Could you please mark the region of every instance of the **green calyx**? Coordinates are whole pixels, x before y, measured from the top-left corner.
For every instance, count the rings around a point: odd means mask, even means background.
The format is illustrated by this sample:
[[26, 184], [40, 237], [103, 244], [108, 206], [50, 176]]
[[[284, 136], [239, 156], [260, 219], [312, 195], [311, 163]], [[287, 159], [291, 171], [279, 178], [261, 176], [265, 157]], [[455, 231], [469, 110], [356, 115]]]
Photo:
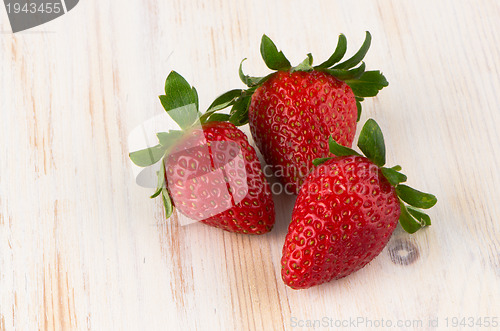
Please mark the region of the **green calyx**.
[[[232, 123], [237, 126], [240, 126], [248, 123], [248, 109], [253, 91], [238, 89], [231, 90], [221, 95], [214, 100], [206, 112], [200, 117], [201, 123], [213, 121], [227, 121]], [[232, 108], [229, 114], [216, 113], [216, 112], [231, 106]]]
[[165, 83], [165, 95], [159, 95], [160, 102], [167, 113], [179, 126], [181, 130], [171, 130], [167, 132], [160, 132], [156, 134], [158, 141], [157, 145], [130, 153], [129, 156], [133, 163], [140, 167], [145, 167], [152, 166], [161, 160], [160, 170], [157, 172], [158, 178], [157, 188], [151, 198], [155, 198], [161, 195], [165, 208], [166, 218], [170, 217], [173, 211], [173, 205], [167, 187], [165, 179], [165, 170], [164, 159], [173, 145], [187, 132], [193, 128], [209, 121], [218, 120], [222, 121], [227, 120], [223, 114], [215, 114], [217, 110], [224, 108], [224, 104], [232, 103], [236, 99], [240, 98], [243, 90], [236, 90], [230, 91], [217, 99], [217, 104], [212, 104], [204, 114], [199, 113], [199, 104], [197, 91], [180, 75], [173, 70], [168, 76]]
[[[437, 203], [437, 199], [434, 195], [416, 190], [402, 183], [406, 182], [407, 176], [400, 172], [401, 166], [385, 167], [385, 145], [382, 132], [375, 120], [369, 119], [363, 127], [360, 133], [357, 145], [364, 155], [380, 168], [382, 173], [391, 185], [395, 187], [396, 193], [400, 201], [401, 213], [399, 221], [404, 230], [409, 233], [413, 233], [426, 226], [431, 225], [431, 218], [419, 209], [428, 209], [432, 207]], [[361, 154], [350, 148], [340, 145], [331, 137], [329, 139], [329, 148], [331, 153], [337, 156], [350, 156], [354, 155], [361, 156]], [[313, 165], [319, 165], [331, 159], [332, 158], [320, 158], [313, 161]]]
[[[317, 66], [313, 66], [313, 56], [309, 53], [304, 61], [293, 68], [282, 51], [279, 51], [273, 41], [267, 36], [263, 35], [260, 47], [261, 56], [269, 69], [277, 71], [288, 71], [292, 72], [301, 71], [321, 71], [327, 73], [348, 84], [355, 95], [359, 121], [362, 109], [361, 102], [367, 97], [371, 97], [376, 96], [381, 89], [388, 86], [388, 82], [380, 71], [366, 71], [365, 63], [362, 61], [368, 51], [371, 44], [371, 35], [367, 30], [365, 40], [360, 48], [353, 56], [342, 62], [340, 62], [343, 58], [347, 49], [347, 38], [342, 34], [339, 35], [337, 45], [332, 55], [325, 61]], [[250, 98], [255, 89], [267, 80], [273, 73], [263, 77], [256, 77], [245, 75], [243, 71], [242, 66], [244, 60], [240, 63], [239, 74], [241, 80], [249, 89], [241, 92], [240, 98], [223, 107], [233, 106], [230, 116], [228, 120], [236, 125], [242, 125], [247, 123], [248, 119], [248, 113], [244, 106]]]

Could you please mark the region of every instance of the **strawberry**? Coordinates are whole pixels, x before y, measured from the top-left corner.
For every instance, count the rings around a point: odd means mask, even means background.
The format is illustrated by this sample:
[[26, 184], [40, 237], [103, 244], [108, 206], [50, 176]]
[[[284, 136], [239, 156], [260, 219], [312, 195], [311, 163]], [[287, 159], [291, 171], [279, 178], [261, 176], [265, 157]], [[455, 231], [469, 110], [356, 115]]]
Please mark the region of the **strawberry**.
[[417, 191], [401, 183], [406, 181], [407, 177], [400, 172], [400, 166], [385, 168], [385, 149], [383, 136], [377, 123], [371, 119], [366, 122], [360, 134], [358, 146], [366, 156], [362, 156], [353, 150], [339, 144], [330, 138], [329, 144], [331, 153], [338, 156], [314, 160], [316, 165], [306, 179], [297, 197], [287, 235], [284, 243], [282, 259], [282, 277], [285, 283], [294, 289], [303, 289], [347, 276], [363, 267], [377, 256], [385, 247], [398, 223], [410, 234], [431, 223], [428, 215], [416, 208], [430, 208], [438, 201], [433, 195]]
[[162, 196], [167, 218], [172, 214], [174, 205], [182, 214], [194, 220], [231, 232], [249, 234], [261, 234], [271, 231], [275, 221], [274, 206], [269, 185], [264, 176], [255, 150], [248, 142], [247, 136], [232, 123], [216, 121], [216, 115], [209, 121], [198, 112], [198, 98], [195, 90], [177, 72], [173, 72], [167, 77], [165, 88], [166, 95], [160, 96], [160, 100], [166, 111], [182, 129], [158, 133], [159, 144], [153, 147], [131, 153], [130, 157], [135, 164], [143, 167], [152, 165], [161, 160], [160, 170], [158, 174], [158, 187], [152, 197]]
[[240, 78], [250, 88], [242, 92], [237, 90], [229, 91], [224, 97], [237, 97], [224, 106], [232, 105], [233, 109], [227, 119], [239, 126], [249, 122], [252, 135], [266, 162], [274, 167], [275, 172], [290, 192], [297, 193], [315, 158], [325, 157], [329, 154], [327, 137], [332, 136], [339, 144], [350, 147], [354, 139], [356, 128], [361, 112], [361, 102], [363, 98], [377, 95], [378, 91], [389, 84], [379, 71], [366, 71], [364, 63], [355, 68], [362, 60], [370, 47], [371, 35], [367, 32], [365, 41], [357, 53], [342, 63], [338, 63], [346, 52], [347, 42], [344, 35], [340, 35], [336, 49], [328, 60], [317, 66], [312, 65], [313, 61], [311, 53], [299, 66], [292, 67], [284, 55], [267, 36], [263, 36], [261, 44], [261, 54], [267, 66], [276, 72], [261, 78], [249, 77], [244, 74], [240, 64]]

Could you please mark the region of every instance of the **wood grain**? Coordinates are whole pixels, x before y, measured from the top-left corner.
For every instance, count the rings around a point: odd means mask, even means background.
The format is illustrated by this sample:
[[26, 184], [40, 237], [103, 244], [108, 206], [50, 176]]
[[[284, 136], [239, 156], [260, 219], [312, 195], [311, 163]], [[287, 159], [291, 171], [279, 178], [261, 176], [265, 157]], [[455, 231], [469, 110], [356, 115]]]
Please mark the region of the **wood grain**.
[[[292, 330], [301, 321], [358, 319], [391, 320], [395, 329], [445, 329], [445, 317], [500, 317], [500, 149], [500, 99], [500, 4], [496, 0], [390, 1], [261, 1], [133, 0], [119, 3], [85, 0], [63, 17], [24, 33], [11, 34], [5, 10], [0, 10], [0, 108], [0, 330]], [[281, 249], [294, 202], [293, 196], [275, 196], [277, 223], [271, 234], [255, 237], [230, 234], [199, 224], [181, 226], [177, 217], [166, 221], [160, 203], [149, 199], [150, 190], [136, 186], [128, 156], [128, 134], [141, 123], [163, 112], [157, 99], [169, 70], [176, 70], [198, 89], [203, 109], [222, 91], [242, 86], [237, 77], [238, 63], [246, 56], [245, 71], [257, 75], [267, 72], [257, 51], [262, 33], [268, 34], [295, 64], [311, 51], [318, 63], [330, 55], [340, 31], [348, 36], [351, 54], [361, 44], [366, 29], [373, 34], [372, 48], [366, 59], [368, 68], [380, 68], [391, 83], [378, 97], [365, 102], [362, 121], [374, 116], [384, 131], [389, 163], [402, 165], [411, 185], [436, 194], [440, 202], [431, 212], [433, 226], [410, 237], [398, 228], [385, 251], [367, 267], [345, 279], [300, 292], [285, 287], [280, 277]], [[366, 324], [343, 329], [370, 329]], [[396, 328], [397, 321], [414, 324]], [[439, 318], [439, 325], [428, 324]]]

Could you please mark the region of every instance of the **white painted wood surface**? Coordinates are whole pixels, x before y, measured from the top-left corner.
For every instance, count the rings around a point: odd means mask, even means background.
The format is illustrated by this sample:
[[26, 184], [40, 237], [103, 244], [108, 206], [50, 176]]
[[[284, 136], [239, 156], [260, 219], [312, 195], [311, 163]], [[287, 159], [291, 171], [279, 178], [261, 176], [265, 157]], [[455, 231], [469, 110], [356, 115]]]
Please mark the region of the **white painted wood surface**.
[[[497, 0], [389, 1], [236, 1], [152, 0], [106, 1], [82, 0], [74, 10], [54, 21], [24, 33], [11, 34], [5, 10], [0, 9], [0, 313], [0, 330], [290, 330], [306, 320], [347, 321], [365, 318], [373, 322], [391, 321], [393, 329], [451, 329], [452, 317], [500, 317], [500, 101], [500, 4]], [[128, 158], [127, 136], [134, 127], [163, 111], [157, 99], [169, 70], [176, 70], [198, 88], [203, 108], [222, 91], [241, 86], [236, 72], [241, 58], [249, 57], [244, 69], [255, 75], [267, 72], [257, 51], [262, 33], [268, 34], [295, 64], [312, 51], [318, 63], [330, 55], [340, 31], [348, 36], [351, 54], [361, 44], [365, 30], [371, 31], [374, 40], [366, 61], [370, 69], [380, 68], [391, 83], [377, 98], [365, 102], [363, 120], [374, 116], [385, 132], [389, 164], [401, 164], [415, 187], [437, 194], [439, 202], [431, 212], [433, 226], [411, 237], [397, 229], [387, 249], [367, 267], [345, 279], [299, 292], [285, 287], [280, 278], [281, 250], [294, 199], [286, 196], [276, 197], [277, 227], [269, 234], [258, 237], [231, 234], [200, 224], [180, 226], [175, 219], [164, 221], [161, 202], [148, 199], [149, 190], [136, 186]], [[402, 266], [390, 252], [402, 245], [419, 251], [415, 262]], [[408, 328], [396, 326], [400, 321], [423, 321]], [[370, 329], [368, 322], [339, 329]], [[489, 329], [475, 326], [460, 329]]]

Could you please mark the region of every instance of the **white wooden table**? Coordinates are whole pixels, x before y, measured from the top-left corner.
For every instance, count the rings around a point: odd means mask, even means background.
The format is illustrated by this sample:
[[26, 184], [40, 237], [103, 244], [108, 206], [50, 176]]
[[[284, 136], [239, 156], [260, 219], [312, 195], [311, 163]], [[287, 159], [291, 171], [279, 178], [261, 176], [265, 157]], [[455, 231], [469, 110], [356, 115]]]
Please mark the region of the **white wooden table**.
[[[151, 0], [107, 1], [82, 0], [74, 10], [54, 21], [22, 33], [11, 34], [5, 10], [0, 9], [0, 303], [0, 330], [303, 330], [310, 324], [318, 329], [363, 330], [390, 326], [394, 329], [459, 329], [472, 330], [495, 329], [477, 325], [478, 318], [500, 319], [500, 28], [500, 5], [497, 0], [387, 1], [233, 1]], [[164, 220], [161, 202], [148, 199], [149, 191], [136, 185], [128, 155], [127, 137], [133, 128], [163, 111], [156, 95], [161, 94], [166, 74], [175, 69], [198, 88], [203, 109], [217, 94], [241, 86], [236, 72], [241, 59], [247, 56], [246, 71], [255, 75], [267, 73], [258, 50], [261, 35], [266, 32], [295, 64], [311, 51], [319, 63], [330, 54], [341, 31], [348, 37], [351, 55], [363, 41], [365, 29], [373, 34], [372, 47], [366, 59], [368, 69], [381, 69], [391, 84], [374, 99], [365, 101], [362, 121], [374, 116], [385, 133], [389, 164], [402, 164], [412, 186], [436, 194], [440, 202], [431, 210], [433, 226], [410, 237], [398, 228], [386, 249], [370, 265], [345, 279], [302, 291], [288, 289], [280, 279], [281, 249], [295, 199], [285, 196], [276, 196], [277, 225], [270, 234], [254, 237], [232, 234], [200, 224], [180, 226], [176, 219]], [[475, 318], [474, 326], [452, 326], [456, 318]]]

